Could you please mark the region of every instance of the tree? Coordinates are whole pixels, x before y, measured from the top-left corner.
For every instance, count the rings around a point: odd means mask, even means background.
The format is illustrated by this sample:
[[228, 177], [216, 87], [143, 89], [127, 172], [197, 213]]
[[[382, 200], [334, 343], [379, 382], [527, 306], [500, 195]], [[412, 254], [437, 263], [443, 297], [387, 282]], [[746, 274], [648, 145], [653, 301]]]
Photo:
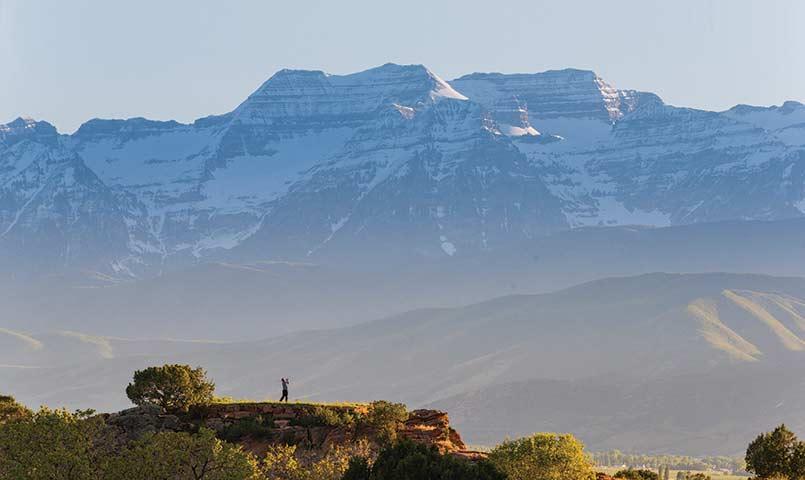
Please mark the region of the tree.
[[103, 462], [99, 452], [95, 447], [95, 441], [103, 423], [98, 417], [88, 418], [84, 412], [71, 413], [65, 410], [51, 410], [44, 407], [38, 411], [27, 416], [0, 425], [0, 480], [15, 480], [19, 479], [34, 480], [57, 479], [66, 480], [93, 480], [98, 478], [97, 472]]
[[154, 404], [159, 406], [170, 412], [180, 412], [187, 411], [191, 406], [208, 404], [213, 400], [214, 384], [206, 378], [206, 372], [200, 367], [194, 369], [187, 365], [170, 364], [158, 367], [150, 367], [144, 370], [139, 370], [134, 373], [133, 382], [127, 386], [126, 393], [129, 399], [137, 405]]
[[341, 480], [348, 468], [352, 459], [357, 458], [367, 458], [370, 454], [370, 444], [365, 441], [359, 441], [347, 447], [335, 446], [328, 449], [323, 453], [314, 453], [310, 451], [299, 451], [295, 445], [272, 445], [268, 449], [261, 465], [263, 475], [272, 480]]
[[404, 404], [382, 401], [376, 401], [371, 403], [365, 420], [368, 425], [376, 430], [377, 438], [381, 444], [388, 444], [396, 440], [397, 432], [400, 425], [408, 419], [408, 413], [407, 408]]
[[32, 413], [29, 409], [17, 402], [12, 396], [0, 395], [0, 425], [7, 422], [29, 417]]
[[160, 479], [183, 480], [255, 480], [262, 478], [256, 459], [250, 454], [245, 452], [239, 447], [217, 439], [213, 431], [202, 428], [197, 434], [182, 432], [161, 432], [146, 436], [126, 448], [109, 462], [105, 479], [110, 480], [147, 480]]
[[261, 468], [264, 475], [273, 480], [297, 480], [301, 478], [303, 474], [303, 469], [296, 456], [296, 451], [297, 447], [294, 445], [270, 445], [263, 460]]
[[351, 460], [342, 480], [430, 480], [434, 479], [445, 480], [505, 480], [505, 476], [490, 463], [485, 461], [473, 463], [440, 454], [436, 448], [413, 442], [409, 440], [403, 440], [386, 446], [379, 454], [375, 462], [370, 466], [367, 460], [359, 457]]
[[349, 462], [347, 470], [341, 480], [366, 480], [370, 478], [371, 472], [371, 467], [367, 458], [365, 457], [353, 457]]
[[789, 467], [789, 477], [793, 480], [805, 480], [805, 441], [799, 441], [793, 448], [792, 455]]
[[800, 456], [805, 449], [794, 433], [787, 429], [786, 425], [782, 424], [771, 432], [763, 433], [750, 443], [747, 449], [745, 458], [747, 471], [761, 478], [784, 477], [792, 480], [801, 478], [805, 473], [798, 470], [800, 465], [805, 462]]
[[629, 469], [617, 471], [613, 478], [618, 478], [628, 480], [659, 480], [659, 475], [651, 470], [641, 469], [637, 469], [627, 468]]
[[583, 444], [570, 434], [538, 433], [532, 436], [513, 441], [506, 441], [491, 451], [488, 459], [501, 471], [507, 475], [509, 480], [591, 480], [595, 478], [592, 466], [584, 451]]

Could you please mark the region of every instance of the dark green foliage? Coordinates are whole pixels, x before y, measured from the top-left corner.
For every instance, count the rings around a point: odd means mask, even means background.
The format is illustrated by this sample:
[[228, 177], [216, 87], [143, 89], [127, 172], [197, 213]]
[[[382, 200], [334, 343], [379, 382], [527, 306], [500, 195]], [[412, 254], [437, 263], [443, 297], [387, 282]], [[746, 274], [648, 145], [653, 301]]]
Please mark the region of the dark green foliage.
[[790, 464], [790, 475], [793, 480], [801, 480], [805, 479], [805, 441], [799, 441], [793, 448]]
[[320, 406], [316, 405], [312, 410], [310, 414], [291, 420], [291, 425], [307, 427], [321, 426], [338, 427], [348, 427], [354, 425], [361, 419], [351, 412], [345, 409], [329, 408], [325, 406]]
[[367, 425], [376, 430], [378, 440], [384, 444], [392, 443], [396, 438], [396, 433], [399, 426], [408, 419], [408, 413], [407, 408], [404, 404], [381, 401], [372, 402], [370, 406], [369, 411], [364, 420]]
[[96, 471], [92, 479], [97, 480], [227, 480], [256, 480], [261, 477], [258, 463], [252, 454], [243, 451], [241, 447], [220, 441], [211, 430], [202, 428], [196, 433], [166, 431], [150, 434], [128, 445], [109, 459], [104, 472]]
[[0, 395], [0, 424], [11, 421], [22, 419], [31, 416], [32, 412], [24, 406], [16, 402], [16, 401], [12, 396]]
[[435, 448], [405, 440], [388, 446], [382, 450], [374, 464], [370, 467], [365, 459], [353, 459], [343, 478], [345, 480], [500, 480], [505, 480], [505, 476], [489, 463], [484, 461], [473, 463], [440, 454]]
[[659, 477], [657, 473], [653, 471], [645, 469], [630, 469], [622, 470], [618, 471], [614, 476], [615, 478], [619, 478], [627, 480], [659, 480]]
[[797, 439], [796, 435], [782, 424], [771, 432], [763, 433], [750, 443], [746, 452], [746, 469], [760, 478], [767, 478], [780, 477], [792, 480], [799, 480], [805, 478], [805, 444]]
[[38, 411], [5, 423], [0, 423], [0, 480], [93, 480], [97, 478], [96, 473], [97, 465], [103, 463], [101, 444], [96, 439], [104, 421], [98, 417], [88, 418], [81, 412], [73, 413], [62, 410], [53, 410], [43, 407]]
[[341, 480], [370, 480], [371, 468], [367, 458], [363, 457], [354, 457], [350, 459], [347, 470]]
[[358, 419], [355, 414], [347, 410], [333, 408], [329, 408], [321, 406], [315, 406], [314, 409], [313, 414], [317, 419], [320, 425], [335, 427], [344, 426], [351, 426], [355, 424]]
[[200, 367], [194, 369], [187, 365], [170, 364], [157, 367], [151, 367], [134, 373], [133, 383], [129, 384], [126, 389], [126, 393], [130, 400], [137, 405], [152, 404], [159, 406], [170, 412], [186, 412], [192, 406], [208, 404], [213, 400], [214, 384], [206, 378], [206, 372]]
[[218, 435], [220, 439], [231, 442], [236, 442], [244, 438], [250, 438], [258, 440], [269, 438], [274, 426], [272, 418], [259, 415], [255, 417], [245, 418], [239, 420], [223, 429]]

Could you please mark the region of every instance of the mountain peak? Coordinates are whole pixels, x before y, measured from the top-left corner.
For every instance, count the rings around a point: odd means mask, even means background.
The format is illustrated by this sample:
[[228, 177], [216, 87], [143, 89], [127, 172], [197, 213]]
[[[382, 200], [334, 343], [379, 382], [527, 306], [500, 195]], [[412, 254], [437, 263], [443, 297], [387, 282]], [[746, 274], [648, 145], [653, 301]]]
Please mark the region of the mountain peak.
[[0, 138], [39, 136], [54, 136], [58, 134], [56, 128], [50, 123], [43, 121], [37, 121], [31, 118], [25, 117], [20, 117], [6, 124], [0, 124]]
[[788, 100], [783, 103], [781, 107], [781, 110], [786, 111], [792, 111], [802, 109], [805, 105], [803, 105], [803, 103], [796, 101], [792, 100]]
[[[575, 119], [594, 120], [610, 123], [615, 122], [623, 116], [620, 92], [607, 83], [593, 71], [569, 68], [560, 70], [550, 70], [538, 73], [475, 73], [463, 76], [450, 82], [460, 91], [495, 112], [504, 114], [503, 122], [526, 128], [526, 116], [536, 129], [540, 131], [556, 132], [559, 127], [556, 122], [571, 118]], [[518, 116], [523, 116], [523, 121], [519, 123]]]
[[429, 90], [432, 98], [449, 98], [467, 101], [467, 97], [455, 90], [451, 85], [422, 64], [414, 64], [404, 65], [391, 63], [386, 64], [347, 76], [346, 77], [360, 78], [364, 81], [378, 82], [389, 86], [407, 84]]
[[763, 106], [744, 104], [738, 104], [726, 111], [727, 113], [744, 114], [766, 111], [776, 111], [783, 114], [788, 114], [805, 108], [805, 105], [797, 101], [789, 100], [780, 105]]
[[317, 125], [332, 125], [326, 119], [340, 116], [340, 124], [358, 122], [364, 117], [383, 108], [398, 105], [415, 108], [443, 98], [459, 100], [468, 100], [465, 96], [456, 91], [445, 81], [422, 65], [401, 65], [389, 63], [364, 71], [345, 75], [328, 74], [320, 70], [281, 70], [270, 78], [243, 103], [233, 113], [241, 123], [253, 124], [266, 122], [288, 124], [286, 120], [293, 118], [293, 124], [297, 126], [313, 123]]
[[722, 113], [726, 116], [738, 121], [750, 123], [767, 130], [779, 130], [791, 127], [796, 127], [805, 124], [805, 105], [799, 102], [788, 100], [781, 105], [763, 106], [758, 106], [743, 104], [737, 105]]
[[94, 118], [82, 124], [74, 135], [78, 138], [82, 138], [99, 135], [113, 135], [125, 133], [137, 134], [169, 130], [177, 127], [182, 124], [173, 120], [165, 121], [152, 120], [141, 117], [135, 117], [127, 119], [104, 119]]
[[546, 78], [550, 78], [558, 80], [573, 81], [586, 80], [591, 81], [603, 79], [593, 70], [570, 68], [545, 70], [540, 72], [530, 73], [513, 73], [491, 72], [475, 72], [461, 76], [450, 82], [459, 82], [469, 80], [494, 80], [501, 81], [507, 79], [516, 79], [533, 78], [537, 79]]
[[404, 65], [392, 63], [387, 63], [380, 66], [354, 73], [344, 75], [330, 74], [320, 70], [309, 70], [283, 69], [271, 76], [252, 96], [286, 94], [290, 91], [297, 91], [301, 92], [307, 89], [323, 89], [334, 90], [362, 87], [378, 90], [387, 88], [389, 94], [394, 94], [398, 87], [408, 87], [428, 89], [433, 92], [434, 96], [466, 100], [465, 96], [454, 90], [447, 82], [423, 65], [419, 64]]

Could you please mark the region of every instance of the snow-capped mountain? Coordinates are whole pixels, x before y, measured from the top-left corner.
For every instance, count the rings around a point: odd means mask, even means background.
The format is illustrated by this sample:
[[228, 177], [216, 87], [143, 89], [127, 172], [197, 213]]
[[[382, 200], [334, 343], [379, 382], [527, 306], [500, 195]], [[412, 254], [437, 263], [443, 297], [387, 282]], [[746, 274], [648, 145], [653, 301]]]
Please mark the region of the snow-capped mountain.
[[284, 70], [276, 73], [232, 112], [184, 124], [141, 119], [88, 121], [73, 135], [61, 135], [48, 123], [19, 119], [0, 127], [0, 261], [8, 265], [59, 265], [105, 269], [127, 275], [205, 259], [225, 258], [298, 259], [361, 255], [375, 259], [454, 256], [505, 247], [519, 241], [578, 226], [627, 224], [672, 225], [734, 219], [778, 219], [805, 216], [805, 105], [794, 102], [771, 108], [739, 106], [722, 113], [667, 106], [654, 94], [615, 89], [591, 71], [565, 70], [531, 74], [472, 74], [447, 82], [422, 66], [387, 65], [344, 76], [315, 71]]

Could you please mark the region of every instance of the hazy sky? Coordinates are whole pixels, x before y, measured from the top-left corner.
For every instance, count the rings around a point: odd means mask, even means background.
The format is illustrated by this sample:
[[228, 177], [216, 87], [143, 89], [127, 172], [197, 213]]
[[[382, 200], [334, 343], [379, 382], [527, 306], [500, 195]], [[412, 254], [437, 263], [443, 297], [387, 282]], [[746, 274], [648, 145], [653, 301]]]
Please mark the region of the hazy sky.
[[0, 124], [24, 115], [49, 121], [68, 133], [91, 117], [144, 117], [190, 121], [201, 116], [229, 111], [280, 68], [320, 69], [333, 73], [347, 73], [389, 62], [422, 63], [446, 79], [476, 71], [529, 72], [568, 67], [592, 69], [617, 87], [655, 91], [671, 104], [722, 110], [737, 103], [778, 104], [787, 99], [805, 100], [805, 0], [611, 0], [493, 1], [383, 0], [225, 1], [0, 0]]

